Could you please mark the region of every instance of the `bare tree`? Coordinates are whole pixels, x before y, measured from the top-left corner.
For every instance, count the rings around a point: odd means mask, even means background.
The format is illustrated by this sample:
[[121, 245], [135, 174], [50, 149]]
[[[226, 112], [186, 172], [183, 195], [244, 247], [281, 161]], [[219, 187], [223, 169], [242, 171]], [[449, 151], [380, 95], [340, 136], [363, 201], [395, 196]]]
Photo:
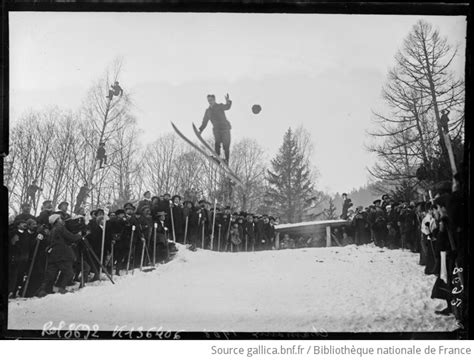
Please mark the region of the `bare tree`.
[[[122, 64], [121, 60], [116, 60], [109, 71], [108, 69], [104, 76], [96, 82], [89, 92], [82, 108], [81, 115], [81, 129], [82, 140], [80, 146], [81, 155], [75, 162], [81, 177], [89, 184], [92, 207], [109, 202], [113, 189], [112, 182], [110, 178], [113, 174], [112, 168], [115, 164], [115, 156], [121, 151], [115, 145], [123, 130], [133, 125], [135, 121], [130, 112], [132, 102], [126, 91], [120, 96], [108, 97], [108, 90], [112, 83], [119, 80]], [[106, 144], [108, 161], [104, 171], [98, 171], [96, 160], [97, 149], [101, 143]]]
[[447, 153], [441, 126], [440, 109], [451, 109], [452, 119], [449, 130], [454, 140], [462, 136], [464, 115], [462, 106], [464, 102], [464, 84], [462, 80], [456, 80], [449, 70], [451, 64], [456, 55], [456, 50], [452, 50], [445, 39], [441, 39], [438, 31], [425, 21], [418, 21], [405, 40], [402, 49], [395, 55], [396, 65], [389, 72], [387, 82], [383, 89], [382, 95], [390, 110], [387, 114], [374, 112], [376, 130], [369, 132], [374, 141], [367, 148], [378, 156], [379, 162], [369, 171], [373, 176], [392, 189], [403, 187], [405, 193], [411, 193], [419, 184], [429, 186], [429, 184], [421, 182], [418, 169], [422, 168], [429, 174], [432, 181], [440, 180], [434, 175], [439, 173], [439, 158], [444, 157], [447, 161]]
[[236, 193], [237, 207], [244, 211], [256, 211], [258, 204], [262, 202], [265, 194], [265, 182], [266, 167], [264, 151], [258, 143], [252, 139], [246, 138], [233, 145], [232, 152], [233, 155], [230, 164], [244, 184], [244, 188], [237, 188]]

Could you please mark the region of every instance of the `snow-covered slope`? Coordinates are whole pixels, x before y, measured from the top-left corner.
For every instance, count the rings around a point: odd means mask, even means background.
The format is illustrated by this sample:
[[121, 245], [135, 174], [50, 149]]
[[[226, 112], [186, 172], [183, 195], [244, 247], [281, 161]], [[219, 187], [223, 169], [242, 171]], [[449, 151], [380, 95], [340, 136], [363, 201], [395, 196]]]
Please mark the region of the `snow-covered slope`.
[[435, 277], [424, 275], [422, 267], [418, 265], [418, 255], [407, 251], [380, 249], [371, 245], [357, 247], [352, 245], [342, 248], [315, 248], [247, 253], [220, 253], [205, 251], [190, 252], [182, 247], [174, 260], [152, 272], [144, 273], [135, 272], [134, 276], [116, 278], [116, 286], [105, 280], [97, 285], [92, 284], [74, 294], [50, 295], [42, 299], [14, 300], [9, 303], [9, 329], [42, 329], [44, 323], [51, 321], [57, 325], [61, 321], [68, 323], [98, 324], [101, 330], [113, 330], [117, 326], [152, 328], [160, 328], [177, 331], [268, 331], [303, 332], [316, 331], [341, 332], [450, 331], [456, 328], [454, 317], [435, 316], [434, 310], [444, 307], [443, 301], [429, 299]]

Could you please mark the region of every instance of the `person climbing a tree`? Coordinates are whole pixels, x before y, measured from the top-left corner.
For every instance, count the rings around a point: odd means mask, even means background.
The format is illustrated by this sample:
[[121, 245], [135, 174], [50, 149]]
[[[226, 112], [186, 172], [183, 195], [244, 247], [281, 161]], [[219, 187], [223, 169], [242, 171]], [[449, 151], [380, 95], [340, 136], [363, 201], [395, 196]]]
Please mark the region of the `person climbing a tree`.
[[103, 164], [107, 165], [107, 157], [105, 149], [105, 144], [106, 143], [103, 142], [99, 143], [99, 147], [97, 150], [96, 161], [97, 159], [100, 163], [99, 164], [99, 168], [103, 168]]
[[448, 114], [451, 112], [447, 109], [445, 109], [441, 111], [442, 115], [440, 119], [441, 125], [445, 133], [449, 133], [449, 129], [448, 125], [449, 121]]
[[86, 182], [84, 182], [84, 184], [80, 189], [76, 198], [76, 201], [74, 211], [75, 214], [79, 214], [81, 208], [83, 203], [89, 195], [89, 190], [88, 183]]
[[108, 96], [105, 97], [111, 100], [112, 100], [113, 96], [122, 96], [123, 94], [123, 90], [119, 84], [118, 80], [117, 82], [116, 80], [115, 83], [110, 87]]
[[226, 102], [225, 104], [220, 103], [216, 103], [215, 95], [207, 95], [207, 98], [209, 105], [205, 112], [202, 123], [199, 129], [200, 133], [205, 129], [210, 119], [213, 126], [213, 131], [215, 142], [215, 152], [220, 156], [221, 143], [224, 149], [225, 161], [228, 165], [229, 159], [231, 137], [231, 133], [230, 135], [231, 126], [230, 122], [226, 119], [225, 111], [230, 110], [232, 102], [227, 93], [225, 98]]
[[36, 209], [36, 195], [37, 191], [41, 191], [44, 190], [37, 185], [37, 180], [35, 179], [32, 183], [32, 184], [28, 186], [27, 191], [27, 200], [31, 200], [34, 208]]

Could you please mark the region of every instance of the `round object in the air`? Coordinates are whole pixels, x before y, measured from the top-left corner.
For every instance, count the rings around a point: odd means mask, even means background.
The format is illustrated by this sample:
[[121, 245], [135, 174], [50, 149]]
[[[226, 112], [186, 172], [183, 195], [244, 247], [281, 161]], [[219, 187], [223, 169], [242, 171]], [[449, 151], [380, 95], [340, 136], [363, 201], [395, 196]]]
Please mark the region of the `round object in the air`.
[[261, 109], [261, 106], [257, 104], [256, 104], [252, 106], [252, 111], [255, 115], [256, 114], [260, 113]]

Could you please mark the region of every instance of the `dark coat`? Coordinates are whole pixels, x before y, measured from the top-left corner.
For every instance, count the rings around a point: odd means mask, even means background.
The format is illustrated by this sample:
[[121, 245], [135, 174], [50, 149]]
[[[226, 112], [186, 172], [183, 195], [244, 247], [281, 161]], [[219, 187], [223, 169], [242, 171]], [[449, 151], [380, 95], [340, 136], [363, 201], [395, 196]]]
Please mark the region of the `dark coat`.
[[29, 219], [36, 219], [33, 215], [29, 214], [22, 213], [18, 215], [17, 215], [14, 220], [14, 223], [17, 223], [21, 221], [27, 221]]
[[[173, 219], [175, 234], [179, 235], [184, 234], [185, 220], [184, 214], [183, 212], [183, 208], [179, 206], [174, 206], [169, 209], [168, 210], [169, 216], [167, 216], [167, 221], [168, 225], [167, 225], [171, 232], [173, 231], [172, 222]], [[171, 210], [173, 214], [173, 217], [171, 217]]]
[[245, 221], [243, 225], [244, 232], [244, 236], [247, 236], [247, 238], [249, 242], [253, 242], [255, 238], [255, 234], [254, 223], [252, 220], [251, 222]]
[[226, 119], [225, 111], [230, 109], [232, 103], [229, 99], [225, 104], [217, 103], [212, 107], [207, 108], [204, 115], [202, 124], [199, 129], [201, 132], [205, 129], [210, 119], [213, 126], [214, 132], [219, 131], [229, 131], [231, 128], [231, 123]]
[[341, 218], [343, 219], [347, 219], [348, 210], [353, 204], [351, 200], [347, 198], [343, 203], [342, 210]]
[[147, 206], [149, 206], [151, 211], [151, 200], [145, 199], [141, 200], [140, 200], [137, 206], [137, 210], [136, 211], [137, 213], [141, 213], [142, 209]]
[[9, 254], [10, 262], [19, 262], [28, 260], [30, 247], [29, 244], [29, 238], [27, 230], [21, 231], [17, 230], [10, 236], [9, 249]]
[[50, 227], [49, 220], [49, 216], [53, 214], [53, 211], [51, 210], [43, 210], [40, 214], [37, 219], [38, 220], [38, 224], [42, 225], [47, 228], [49, 229]]
[[68, 261], [75, 262], [75, 255], [71, 245], [81, 239], [81, 234], [73, 234], [67, 230], [65, 226], [61, 224], [57, 224], [52, 228], [50, 235], [50, 244], [49, 257], [48, 261], [52, 263], [55, 262]]
[[88, 229], [90, 230], [90, 234], [86, 237], [94, 252], [97, 256], [99, 258], [100, 258], [102, 242], [102, 235], [103, 231], [101, 226], [95, 220], [91, 220], [88, 224]]

